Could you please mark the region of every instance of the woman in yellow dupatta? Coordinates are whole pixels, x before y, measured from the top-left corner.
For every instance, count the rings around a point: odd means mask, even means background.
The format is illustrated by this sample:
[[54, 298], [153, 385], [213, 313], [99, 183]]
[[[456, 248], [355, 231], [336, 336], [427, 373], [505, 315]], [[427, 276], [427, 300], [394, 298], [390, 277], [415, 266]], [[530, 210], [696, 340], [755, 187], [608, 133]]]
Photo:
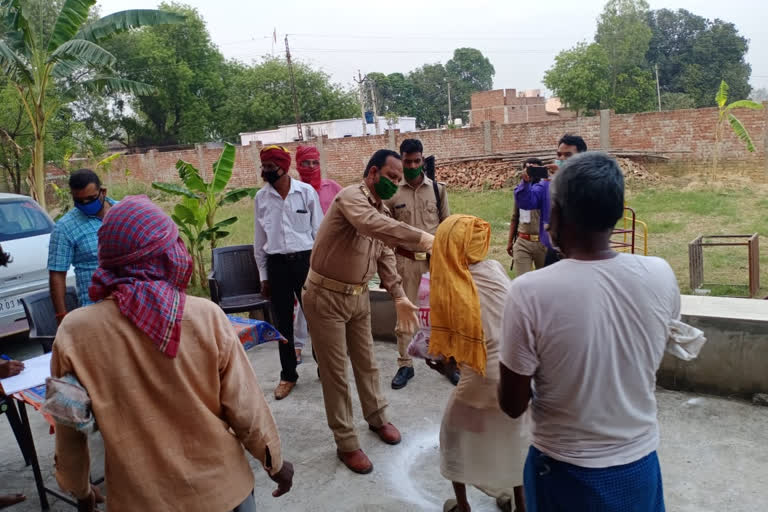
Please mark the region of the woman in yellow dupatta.
[[449, 499], [444, 506], [444, 511], [467, 512], [471, 510], [467, 500], [466, 485], [471, 485], [496, 498], [500, 509], [511, 511], [514, 496], [515, 511], [525, 511], [522, 491], [524, 459], [529, 445], [529, 429], [527, 416], [515, 421], [500, 410], [497, 399], [497, 387], [499, 379], [499, 346], [501, 323], [506, 296], [511, 283], [501, 263], [486, 259], [490, 241], [490, 225], [482, 219], [466, 215], [453, 215], [441, 223], [434, 240], [430, 272], [430, 300], [432, 328], [430, 342], [430, 354], [453, 357], [460, 366], [461, 378], [448, 403], [443, 417], [440, 434], [441, 474], [453, 483], [456, 499]]

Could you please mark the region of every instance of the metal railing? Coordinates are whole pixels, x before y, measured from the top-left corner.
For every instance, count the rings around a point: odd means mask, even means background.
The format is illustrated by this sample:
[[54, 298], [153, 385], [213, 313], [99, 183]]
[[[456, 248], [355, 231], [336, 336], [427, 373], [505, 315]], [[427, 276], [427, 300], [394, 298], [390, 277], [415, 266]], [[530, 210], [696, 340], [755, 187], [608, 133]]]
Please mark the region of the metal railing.
[[[614, 229], [611, 240], [611, 247], [618, 252], [628, 252], [634, 254], [638, 253], [638, 244], [641, 244], [642, 250], [642, 255], [648, 255], [648, 227], [646, 223], [637, 219], [636, 213], [633, 208], [625, 206], [624, 210], [625, 214], [622, 220], [622, 227]], [[640, 230], [638, 233], [638, 226]]]

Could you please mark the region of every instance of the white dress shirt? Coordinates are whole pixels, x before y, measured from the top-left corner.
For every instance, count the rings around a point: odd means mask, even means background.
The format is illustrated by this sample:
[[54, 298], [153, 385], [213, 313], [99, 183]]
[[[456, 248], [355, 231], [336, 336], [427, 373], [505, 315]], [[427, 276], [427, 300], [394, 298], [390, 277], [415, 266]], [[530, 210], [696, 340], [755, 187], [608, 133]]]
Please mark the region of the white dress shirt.
[[311, 250], [319, 227], [323, 217], [318, 195], [312, 186], [292, 178], [288, 194], [284, 200], [273, 186], [267, 183], [255, 196], [255, 222], [254, 253], [261, 280], [267, 280], [267, 256], [274, 254], [287, 254]]

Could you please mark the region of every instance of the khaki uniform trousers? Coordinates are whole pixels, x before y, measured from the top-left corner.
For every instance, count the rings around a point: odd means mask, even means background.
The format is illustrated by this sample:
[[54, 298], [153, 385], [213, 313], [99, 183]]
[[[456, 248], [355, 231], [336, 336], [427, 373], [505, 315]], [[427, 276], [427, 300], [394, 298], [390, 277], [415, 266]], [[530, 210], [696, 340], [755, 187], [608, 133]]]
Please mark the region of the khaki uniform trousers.
[[[422, 274], [430, 271], [429, 261], [417, 261], [397, 255], [397, 269], [402, 279], [402, 287], [407, 297], [414, 305], [419, 306], [418, 291]], [[407, 349], [415, 333], [396, 330], [398, 349], [399, 354], [398, 361], [398, 367], [413, 367], [412, 357], [408, 354]]]
[[338, 449], [343, 452], [350, 452], [360, 448], [353, 420], [352, 403], [348, 381], [347, 356], [350, 360], [365, 420], [376, 429], [388, 423], [386, 411], [388, 404], [380, 389], [379, 372], [375, 358], [370, 316], [370, 299], [367, 287], [358, 296], [331, 291], [307, 280], [303, 293], [303, 307], [318, 364], [328, 425], [333, 433]]
[[513, 247], [514, 268], [518, 277], [532, 270], [535, 263], [535, 269], [542, 269], [545, 265], [546, 251], [546, 246], [540, 242], [535, 242], [518, 237]]

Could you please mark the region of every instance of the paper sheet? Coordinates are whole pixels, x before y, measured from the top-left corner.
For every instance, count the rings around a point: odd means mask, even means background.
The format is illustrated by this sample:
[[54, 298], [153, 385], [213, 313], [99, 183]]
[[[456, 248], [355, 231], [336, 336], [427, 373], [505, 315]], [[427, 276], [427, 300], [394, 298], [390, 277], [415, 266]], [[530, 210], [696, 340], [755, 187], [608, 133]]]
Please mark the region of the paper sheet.
[[531, 221], [531, 211], [529, 210], [520, 209], [520, 215], [519, 220], [520, 218], [520, 223], [530, 223]]
[[50, 377], [50, 367], [52, 352], [47, 354], [23, 361], [26, 367], [19, 375], [0, 380], [3, 390], [6, 395], [10, 395], [14, 393], [45, 384], [46, 378]]

